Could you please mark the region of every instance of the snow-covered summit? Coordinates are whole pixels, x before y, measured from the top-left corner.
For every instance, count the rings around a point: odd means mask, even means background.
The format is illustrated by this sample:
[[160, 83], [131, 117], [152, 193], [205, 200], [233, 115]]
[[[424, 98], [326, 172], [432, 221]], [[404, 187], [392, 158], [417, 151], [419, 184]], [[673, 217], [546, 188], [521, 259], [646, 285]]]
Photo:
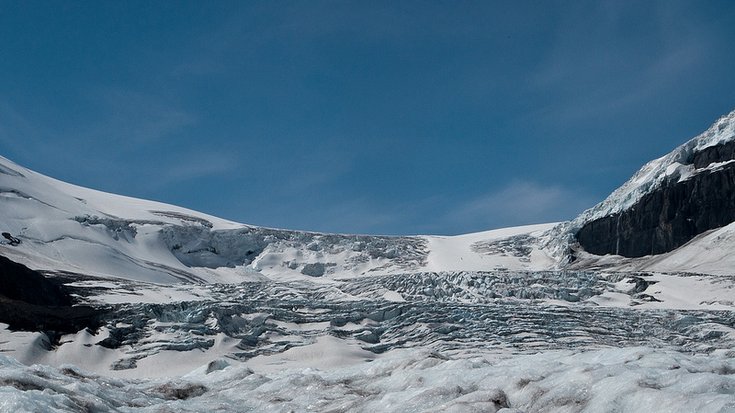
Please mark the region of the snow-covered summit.
[[[20, 201], [15, 204], [5, 202], [3, 211], [10, 220], [2, 222], [16, 232], [21, 229], [12, 227], [18, 221], [11, 219], [16, 209], [27, 208], [34, 204], [42, 204], [64, 213], [79, 216], [95, 216], [113, 219], [123, 217], [130, 220], [152, 221], [176, 224], [187, 221], [204, 223], [214, 229], [231, 229], [244, 227], [240, 224], [188, 209], [168, 204], [98, 191], [71, 184], [40, 174], [0, 156], [0, 195], [6, 201], [13, 198], [31, 202]], [[38, 220], [46, 217], [38, 215]]]

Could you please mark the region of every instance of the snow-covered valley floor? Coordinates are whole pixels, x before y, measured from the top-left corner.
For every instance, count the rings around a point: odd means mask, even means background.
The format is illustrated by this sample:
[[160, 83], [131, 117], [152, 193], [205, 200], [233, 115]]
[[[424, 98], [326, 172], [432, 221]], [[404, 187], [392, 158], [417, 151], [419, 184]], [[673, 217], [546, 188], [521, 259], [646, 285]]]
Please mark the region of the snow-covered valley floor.
[[188, 284], [156, 285], [129, 281], [88, 279], [71, 283], [77, 295], [107, 311], [101, 329], [53, 338], [40, 333], [0, 331], [0, 412], [80, 411], [101, 412], [129, 411], [318, 412], [386, 411], [407, 412], [735, 412], [735, 322], [733, 281], [727, 277], [680, 274], [492, 271], [394, 274], [323, 282], [305, 280], [284, 282], [267, 281], [193, 286]]

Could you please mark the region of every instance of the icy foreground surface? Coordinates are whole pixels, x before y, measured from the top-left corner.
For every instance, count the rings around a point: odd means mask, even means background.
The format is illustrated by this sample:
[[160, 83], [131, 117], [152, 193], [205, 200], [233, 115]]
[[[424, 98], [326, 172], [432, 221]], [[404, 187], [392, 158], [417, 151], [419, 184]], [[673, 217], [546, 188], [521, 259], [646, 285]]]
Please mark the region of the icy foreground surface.
[[731, 357], [717, 356], [703, 357], [646, 348], [628, 348], [581, 352], [563, 351], [503, 358], [486, 358], [450, 359], [434, 353], [419, 351], [401, 351], [374, 362], [324, 370], [283, 367], [280, 371], [259, 373], [241, 365], [228, 367], [225, 361], [209, 370], [201, 369], [178, 379], [136, 380], [113, 379], [83, 371], [71, 366], [56, 368], [40, 366], [27, 367], [0, 355], [0, 410], [10, 412], [55, 412], [78, 411], [113, 412], [221, 411], [260, 412], [525, 412], [735, 412], [735, 364]]

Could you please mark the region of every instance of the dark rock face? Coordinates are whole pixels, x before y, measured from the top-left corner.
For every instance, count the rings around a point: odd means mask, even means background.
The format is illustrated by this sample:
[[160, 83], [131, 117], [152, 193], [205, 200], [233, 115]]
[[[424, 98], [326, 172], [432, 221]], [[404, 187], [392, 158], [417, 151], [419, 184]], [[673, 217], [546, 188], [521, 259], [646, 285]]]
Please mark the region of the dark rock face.
[[735, 140], [724, 144], [712, 146], [704, 149], [694, 154], [691, 160], [691, 162], [697, 169], [705, 167], [715, 162], [723, 162], [728, 160], [735, 159]]
[[8, 324], [11, 330], [34, 331], [42, 331], [47, 333], [51, 339], [55, 335], [50, 333], [62, 334], [75, 333], [86, 328], [95, 330], [101, 326], [102, 311], [88, 306], [46, 306], [30, 304], [21, 301], [13, 300], [0, 296], [0, 322]]
[[[579, 230], [576, 237], [582, 247], [588, 252], [599, 255], [616, 254], [628, 257], [638, 257], [669, 252], [681, 246], [696, 236], [708, 230], [724, 226], [735, 221], [735, 164], [728, 164], [719, 169], [708, 171], [702, 171], [682, 182], [675, 180], [666, 182], [659, 188], [643, 197], [632, 207], [620, 213], [604, 217], [588, 223]], [[686, 161], [699, 169], [715, 162], [723, 162], [735, 158], [735, 141], [730, 143], [707, 148], [694, 154]]]
[[59, 333], [73, 333], [89, 327], [95, 329], [99, 326], [104, 310], [85, 306], [72, 306], [73, 300], [62, 284], [48, 279], [38, 272], [0, 256], [0, 322], [8, 324], [11, 329], [33, 331], [51, 331]]
[[309, 264], [305, 264], [301, 271], [302, 274], [314, 277], [320, 277], [324, 275], [326, 270], [326, 266], [322, 263], [313, 263]]
[[49, 280], [41, 274], [22, 265], [14, 262], [4, 257], [0, 256], [0, 295], [4, 296], [9, 299], [21, 301], [31, 304], [53, 306], [67, 306], [71, 305], [71, 298], [63, 288], [64, 287]]
[[14, 237], [10, 233], [6, 232], [2, 232], [2, 237], [4, 237], [8, 242], [11, 246], [16, 246], [20, 244], [21, 242], [18, 238]]

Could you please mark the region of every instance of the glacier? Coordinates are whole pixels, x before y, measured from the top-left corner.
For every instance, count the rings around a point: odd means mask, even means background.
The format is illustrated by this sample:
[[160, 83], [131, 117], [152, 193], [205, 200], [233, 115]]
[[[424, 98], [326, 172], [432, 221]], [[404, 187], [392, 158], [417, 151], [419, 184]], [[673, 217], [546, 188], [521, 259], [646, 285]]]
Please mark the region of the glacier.
[[[728, 412], [734, 410], [735, 366], [731, 358], [718, 355], [708, 357], [636, 347], [620, 349], [579, 352], [565, 351], [510, 357], [478, 357], [456, 359], [425, 351], [403, 351], [370, 363], [348, 364], [331, 369], [285, 366], [278, 370], [259, 372], [243, 365], [231, 365], [225, 360], [219, 360], [181, 377], [146, 380], [115, 379], [84, 371], [69, 365], [57, 368], [38, 365], [24, 366], [0, 354], [0, 411], [55, 412], [80, 411], [116, 412], [190, 412], [213, 411], [262, 412], [400, 412], [500, 412], [505, 413], [532, 412], [665, 412], [676, 411], [699, 412]], [[326, 353], [343, 355], [346, 351], [324, 342], [321, 348], [310, 353], [309, 357], [324, 357]]]
[[[589, 254], [575, 242], [575, 232], [588, 222], [629, 208], [664, 182], [683, 180], [731, 166], [728, 162], [685, 163], [695, 153], [735, 142], [735, 111], [717, 121], [708, 131], [645, 166], [607, 199], [571, 221], [515, 227], [454, 236], [419, 235], [398, 237], [292, 231], [233, 222], [176, 206], [87, 189], [47, 177], [0, 157], [0, 231], [10, 235], [0, 239], [0, 256], [24, 265], [66, 291], [77, 307], [96, 309], [98, 323], [71, 332], [40, 328], [31, 332], [0, 322], [0, 412], [266, 411], [566, 412], [638, 412], [663, 411], [735, 412], [735, 223], [709, 230], [669, 253], [634, 258]], [[13, 306], [17, 299], [0, 295], [0, 303]]]

